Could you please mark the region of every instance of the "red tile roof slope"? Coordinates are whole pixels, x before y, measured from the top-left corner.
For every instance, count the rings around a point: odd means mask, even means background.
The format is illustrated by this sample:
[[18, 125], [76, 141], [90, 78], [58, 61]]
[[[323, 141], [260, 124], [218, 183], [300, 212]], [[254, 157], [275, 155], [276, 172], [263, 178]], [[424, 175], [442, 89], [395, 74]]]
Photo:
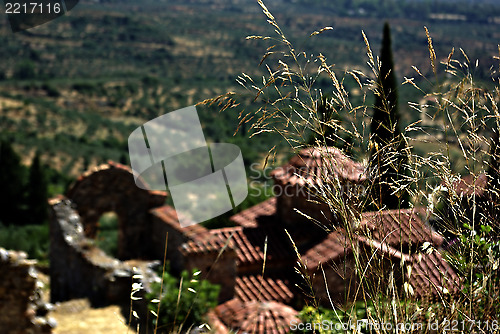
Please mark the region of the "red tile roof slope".
[[362, 219], [360, 227], [367, 227], [371, 232], [370, 238], [389, 244], [394, 247], [398, 247], [402, 243], [408, 243], [410, 242], [414, 245], [421, 245], [425, 242], [430, 242], [439, 247], [443, 242], [443, 238], [438, 234], [432, 231], [422, 220], [419, 215], [423, 215], [423, 209], [398, 209], [375, 212], [367, 212], [362, 215]]
[[476, 177], [473, 175], [467, 175], [452, 184], [452, 189], [460, 196], [470, 196], [474, 194], [478, 196], [482, 196], [487, 188], [488, 182], [488, 178], [485, 172]]
[[247, 276], [236, 277], [235, 293], [237, 298], [244, 302], [255, 300], [258, 301], [275, 301], [284, 303], [288, 303], [295, 297], [283, 280], [277, 278], [263, 277], [260, 275], [249, 275]]
[[183, 228], [180, 224], [178, 218], [178, 212], [172, 207], [168, 205], [166, 205], [150, 210], [150, 213], [157, 217], [167, 224], [171, 227], [187, 237], [192, 240], [202, 239], [206, 238], [208, 230], [202, 226], [198, 224], [194, 224]]
[[237, 299], [232, 299], [216, 307], [215, 312], [219, 319], [229, 328], [238, 333], [271, 334], [278, 334], [287, 333], [291, 330], [290, 325], [293, 322], [299, 323], [298, 312], [289, 306], [276, 302], [271, 301], [261, 302], [257, 301], [243, 302]]
[[276, 199], [277, 198], [273, 197], [241, 212], [231, 217], [230, 220], [240, 226], [247, 227], [257, 227], [258, 223], [257, 219], [261, 216], [273, 216], [276, 212]]
[[462, 286], [461, 281], [459, 277], [438, 251], [434, 250], [430, 253], [413, 254], [411, 258], [412, 269], [411, 273], [410, 282], [414, 290], [415, 296], [422, 297], [429, 294], [430, 291], [433, 295], [443, 294], [446, 291], [453, 294], [459, 292]]
[[302, 150], [285, 165], [274, 170], [271, 174], [277, 184], [283, 185], [287, 184], [303, 186], [307, 184], [310, 185], [319, 185], [333, 181], [338, 178], [342, 180], [358, 183], [366, 181], [365, 166], [352, 160], [347, 157], [338, 149], [334, 147], [310, 147]]
[[340, 231], [335, 231], [329, 234], [324, 240], [308, 250], [302, 257], [302, 260], [307, 267], [312, 270], [320, 265], [343, 256], [346, 252], [351, 250], [347, 236], [343, 232], [339, 230]]
[[[399, 268], [402, 261], [405, 265], [404, 268], [405, 279], [411, 286], [413, 290], [412, 296], [420, 298], [431, 295], [435, 296], [445, 293], [457, 293], [461, 288], [461, 284], [460, 279], [448, 263], [446, 262], [438, 251], [434, 249], [429, 253], [416, 253], [411, 255], [405, 254], [392, 247], [374, 240], [370, 240], [363, 237], [357, 237], [363, 244], [376, 249], [381, 254], [396, 262]], [[408, 266], [411, 266], [411, 275], [408, 280]]]
[[[403, 209], [401, 210], [391, 210], [379, 212], [368, 212], [363, 214], [361, 224], [361, 233], [367, 234], [367, 237], [363, 236], [356, 236], [360, 241], [367, 242], [371, 240], [376, 243], [383, 243], [385, 248], [388, 245], [399, 249], [402, 243], [407, 243], [411, 240], [412, 244], [416, 246], [429, 242], [438, 247], [442, 244], [443, 238], [438, 234], [432, 231], [420, 218], [418, 214], [423, 211], [420, 209]], [[350, 242], [346, 236], [344, 231], [340, 229], [331, 233], [323, 240], [305, 252], [302, 258], [306, 265], [311, 269], [343, 256], [346, 251], [351, 251]], [[368, 233], [362, 230], [368, 228]]]
[[264, 250], [267, 237], [267, 257], [266, 261], [283, 260], [290, 259], [290, 256], [294, 254], [289, 245], [287, 237], [284, 231], [264, 226], [260, 226], [257, 228], [245, 228], [238, 226], [236, 227], [223, 228], [207, 231], [211, 234], [204, 239], [189, 242], [183, 245], [183, 252], [188, 253], [208, 252], [222, 249], [226, 244], [235, 249], [237, 256], [237, 265], [248, 263], [255, 263], [264, 261]]

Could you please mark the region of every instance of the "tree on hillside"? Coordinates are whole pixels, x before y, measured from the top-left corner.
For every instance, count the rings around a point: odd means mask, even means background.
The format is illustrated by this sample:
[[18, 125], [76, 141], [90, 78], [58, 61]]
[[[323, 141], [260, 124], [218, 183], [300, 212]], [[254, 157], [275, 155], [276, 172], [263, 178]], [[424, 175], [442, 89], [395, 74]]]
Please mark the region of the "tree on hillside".
[[491, 138], [489, 155], [490, 155], [488, 167], [486, 171], [487, 181], [486, 195], [487, 207], [489, 212], [488, 214], [491, 220], [497, 226], [494, 226], [495, 231], [499, 236], [498, 225], [500, 214], [500, 133], [499, 135], [500, 129], [498, 126], [493, 130], [492, 138]]
[[490, 155], [488, 167], [486, 172], [488, 179], [488, 188], [493, 191], [498, 192], [500, 189], [500, 138], [499, 134], [500, 128], [498, 128], [493, 130], [492, 138], [490, 144], [490, 150], [489, 155]]
[[331, 102], [329, 102], [327, 97], [323, 95], [317, 102], [316, 106], [319, 123], [308, 142], [309, 145], [318, 146], [332, 146], [341, 149], [346, 154], [350, 156], [351, 152], [352, 134], [347, 131], [343, 131], [339, 125], [342, 120], [338, 113], [335, 109]]
[[14, 151], [10, 143], [4, 140], [0, 140], [0, 201], [2, 209], [0, 211], [0, 223], [9, 224], [22, 221], [24, 217], [23, 214], [24, 192], [24, 185], [25, 171], [20, 162], [20, 158]]
[[28, 221], [33, 224], [42, 224], [47, 218], [47, 199], [48, 201], [47, 179], [45, 173], [41, 164], [39, 154], [37, 152], [32, 162], [29, 173], [28, 194], [27, 202], [28, 206]]
[[[317, 101], [316, 106], [318, 118], [319, 123], [317, 127], [309, 140], [309, 145], [330, 146], [335, 146], [336, 142], [334, 139], [335, 135], [335, 130], [330, 124], [336, 114], [332, 106], [328, 102], [326, 96], [323, 96]], [[338, 118], [334, 119], [338, 121]]]
[[371, 138], [370, 165], [373, 181], [372, 196], [374, 207], [379, 208], [395, 209], [409, 206], [409, 195], [407, 191], [399, 189], [404, 178], [408, 173], [408, 155], [406, 144], [399, 128], [400, 124], [398, 105], [398, 98], [391, 44], [391, 37], [389, 24], [385, 22], [384, 26], [376, 93], [373, 116], [371, 124]]

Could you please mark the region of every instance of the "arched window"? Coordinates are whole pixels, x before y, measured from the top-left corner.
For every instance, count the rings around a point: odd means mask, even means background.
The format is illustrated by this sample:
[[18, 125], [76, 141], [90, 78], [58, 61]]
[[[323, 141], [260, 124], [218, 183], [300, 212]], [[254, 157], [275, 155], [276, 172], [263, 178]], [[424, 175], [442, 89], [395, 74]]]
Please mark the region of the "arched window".
[[98, 222], [98, 229], [95, 240], [96, 240], [96, 245], [101, 249], [108, 255], [117, 258], [118, 256], [118, 238], [119, 234], [118, 217], [115, 212], [107, 212], [102, 214]]

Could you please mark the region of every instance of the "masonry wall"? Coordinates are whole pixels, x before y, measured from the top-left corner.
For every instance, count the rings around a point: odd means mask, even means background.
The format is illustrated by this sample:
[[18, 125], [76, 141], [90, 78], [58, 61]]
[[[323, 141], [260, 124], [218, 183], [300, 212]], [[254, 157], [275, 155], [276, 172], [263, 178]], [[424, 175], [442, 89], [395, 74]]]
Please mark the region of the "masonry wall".
[[327, 281], [325, 281], [322, 271], [317, 270], [312, 281], [315, 296], [323, 307], [331, 308], [330, 297], [334, 303], [345, 304], [346, 299], [352, 301], [356, 292], [358, 284], [358, 279], [355, 273], [355, 264], [352, 255], [350, 255], [343, 261], [333, 264], [329, 264], [323, 267], [325, 276]]
[[[141, 283], [145, 289], [135, 296], [143, 295], [152, 281], [159, 279], [152, 269], [158, 262], [132, 260], [125, 262], [109, 257], [101, 250], [93, 245], [92, 241], [84, 236], [83, 229], [79, 216], [72, 206], [72, 202], [63, 198], [51, 200], [50, 237], [51, 235], [50, 254], [51, 301], [55, 302], [81, 298], [88, 298], [92, 305], [96, 307], [113, 304], [121, 306], [123, 312], [127, 317], [130, 309], [132, 283]], [[132, 308], [138, 313], [141, 319], [147, 319], [147, 308], [142, 301], [136, 301]], [[134, 279], [135, 274], [142, 278]]]
[[3, 334], [38, 334], [51, 333], [56, 323], [44, 317], [47, 311], [46, 306], [41, 299], [41, 284], [37, 278], [37, 272], [34, 266], [36, 261], [26, 259], [26, 254], [22, 252], [8, 251], [0, 247], [0, 272], [3, 276], [0, 280], [0, 332]]
[[149, 259], [154, 258], [151, 248], [151, 230], [149, 209], [164, 205], [167, 194], [165, 192], [145, 190], [137, 187], [132, 173], [128, 167], [110, 161], [109, 162], [83, 174], [70, 188], [67, 193], [67, 197], [73, 202], [80, 217], [86, 236], [95, 239], [98, 229], [98, 220], [105, 212], [113, 212], [117, 214], [119, 223], [118, 258], [122, 260], [133, 259]]
[[195, 268], [201, 270], [201, 279], [206, 279], [213, 283], [221, 286], [219, 297], [219, 304], [233, 298], [234, 294], [236, 274], [236, 252], [228, 247], [219, 257], [219, 251], [214, 251], [194, 253], [187, 255], [185, 259], [185, 269], [189, 271]]
[[305, 187], [287, 185], [283, 186], [276, 184], [277, 200], [277, 213], [281, 220], [287, 225], [291, 225], [308, 221], [308, 218], [296, 211], [297, 210], [310, 217], [323, 223], [331, 223], [334, 218], [330, 209], [327, 205], [323, 203], [319, 204], [320, 200], [311, 195]]
[[[167, 253], [166, 255], [172, 272], [178, 274], [184, 269], [184, 256], [181, 254], [180, 249], [181, 245], [189, 240], [187, 236], [182, 231], [168, 224], [160, 218], [152, 214], [151, 221], [151, 229], [150, 240], [155, 258], [163, 260], [166, 245], [167, 249]], [[168, 241], [166, 241], [168, 235]]]

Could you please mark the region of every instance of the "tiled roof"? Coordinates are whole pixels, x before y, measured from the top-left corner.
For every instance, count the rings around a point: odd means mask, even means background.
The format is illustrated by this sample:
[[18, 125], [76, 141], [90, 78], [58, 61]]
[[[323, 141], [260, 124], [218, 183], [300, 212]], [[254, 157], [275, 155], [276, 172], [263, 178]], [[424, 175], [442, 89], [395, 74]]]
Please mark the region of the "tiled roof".
[[434, 250], [430, 253], [425, 253], [413, 254], [411, 258], [412, 269], [411, 273], [410, 282], [414, 290], [415, 295], [420, 297], [422, 296], [429, 295], [429, 291], [434, 295], [445, 293], [455, 293], [461, 290], [461, 280], [448, 263], [444, 260], [439, 252]]
[[230, 247], [235, 249], [237, 257], [237, 265], [248, 263], [254, 263], [263, 262], [264, 258], [264, 250], [267, 237], [267, 257], [266, 261], [283, 260], [289, 259], [293, 253], [287, 240], [288, 240], [283, 230], [262, 226], [255, 228], [246, 228], [238, 226], [236, 227], [223, 228], [208, 231], [210, 235], [198, 240], [185, 243], [182, 250], [185, 253], [193, 253], [217, 251], [221, 250], [226, 244]]
[[389, 210], [377, 212], [367, 212], [362, 215], [361, 227], [367, 227], [372, 232], [369, 232], [371, 238], [388, 244], [396, 248], [403, 243], [407, 244], [411, 242], [415, 246], [421, 245], [425, 242], [430, 242], [439, 247], [443, 242], [443, 238], [438, 234], [434, 232], [424, 223], [420, 217], [424, 213], [422, 209], [402, 209], [398, 210]]
[[486, 174], [482, 173], [483, 174], [478, 175], [476, 179], [474, 175], [468, 175], [463, 177], [457, 181], [452, 184], [452, 188], [458, 195], [469, 196], [474, 194], [478, 196], [483, 195], [487, 187], [488, 182], [488, 178]]
[[283, 185], [287, 184], [303, 186], [306, 185], [313, 185], [327, 183], [337, 178], [356, 183], [366, 181], [365, 166], [350, 159], [343, 154], [339, 149], [332, 147], [322, 147], [312, 148], [301, 149], [302, 150], [285, 165], [274, 170], [271, 174], [277, 184]]
[[290, 331], [290, 324], [294, 322], [299, 324], [298, 312], [290, 307], [280, 303], [272, 301], [261, 302], [257, 301], [243, 302], [238, 299], [232, 299], [216, 307], [215, 312], [218, 318], [229, 328], [235, 332], [240, 333], [268, 334], [287, 333]]
[[208, 230], [202, 226], [198, 224], [194, 224], [183, 228], [180, 224], [177, 216], [179, 213], [172, 207], [168, 205], [165, 205], [160, 207], [150, 210], [151, 213], [180, 233], [183, 234], [190, 239], [194, 240], [198, 238], [205, 238]]
[[275, 301], [284, 303], [288, 303], [294, 298], [293, 294], [285, 283], [285, 282], [278, 278], [263, 277], [260, 275], [250, 275], [246, 276], [236, 277], [235, 293], [237, 298], [244, 302], [253, 301]]
[[340, 231], [335, 231], [329, 234], [324, 240], [308, 250], [302, 257], [302, 260], [309, 269], [313, 270], [321, 264], [324, 264], [329, 261], [341, 257], [346, 251], [350, 251], [349, 241], [345, 235], [345, 234]]
[[[392, 247], [382, 243], [362, 237], [358, 237], [361, 243], [368, 246], [376, 249], [382, 255], [398, 263], [397, 268], [401, 262], [404, 263], [404, 268], [405, 281], [409, 283], [413, 292], [409, 293], [415, 297], [419, 297], [449, 293], [454, 293], [459, 291], [461, 286], [460, 279], [448, 263], [444, 260], [439, 252], [433, 248], [431, 252], [417, 253], [410, 255], [402, 253], [398, 250]], [[411, 273], [408, 278], [408, 267], [411, 267]]]
[[[354, 235], [359, 241], [377, 244], [382, 244], [381, 247], [385, 247], [390, 246], [396, 249], [400, 248], [401, 244], [407, 244], [411, 241], [414, 246], [419, 246], [428, 241], [438, 247], [443, 243], [443, 238], [426, 226], [419, 216], [421, 210], [417, 209], [404, 209], [400, 210], [390, 210], [378, 212], [368, 212], [363, 214], [360, 225], [361, 229], [360, 233], [365, 234], [367, 236]], [[305, 252], [302, 258], [309, 269], [314, 269], [319, 265], [337, 259], [345, 254], [345, 252], [351, 250], [350, 243], [343, 230], [339, 230], [332, 232], [323, 240]]]
[[401, 252], [400, 251], [384, 242], [384, 243], [379, 241], [363, 237], [364, 236], [357, 236], [357, 240], [363, 245], [373, 248], [377, 251], [382, 255], [388, 255], [392, 259], [402, 260], [403, 262], [407, 262], [411, 259], [409, 255]]
[[239, 225], [245, 227], [257, 227], [258, 223], [257, 219], [261, 216], [273, 216], [276, 212], [276, 198], [274, 197], [269, 199], [243, 211], [231, 217], [230, 220]]

